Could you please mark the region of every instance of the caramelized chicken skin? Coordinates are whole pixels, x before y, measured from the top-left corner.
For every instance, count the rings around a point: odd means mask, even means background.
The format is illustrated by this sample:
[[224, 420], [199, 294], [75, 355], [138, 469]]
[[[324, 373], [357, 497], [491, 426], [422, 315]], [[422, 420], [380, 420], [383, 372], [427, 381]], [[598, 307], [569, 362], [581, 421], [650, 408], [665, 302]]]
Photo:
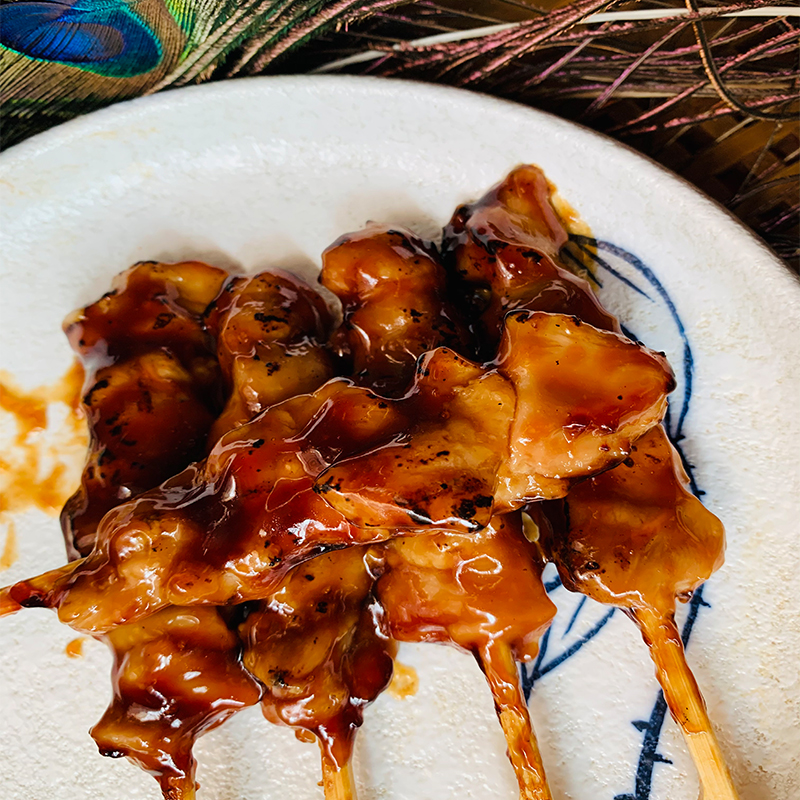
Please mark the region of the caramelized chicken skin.
[[225, 408], [212, 426], [208, 446], [213, 445], [224, 433], [251, 420], [267, 407], [297, 395], [313, 391], [334, 375], [325, 344], [331, 325], [330, 313], [318, 292], [295, 277], [278, 271], [231, 279], [206, 315], [206, 324], [216, 338], [219, 362], [228, 390]]
[[162, 610], [141, 621], [120, 626], [106, 636], [114, 653], [113, 682], [114, 697], [106, 712], [90, 732], [103, 755], [115, 757], [126, 756], [155, 777], [161, 787], [165, 800], [192, 800], [195, 791], [193, 745], [199, 735], [221, 724], [239, 709], [259, 702], [262, 686], [242, 665], [239, 637], [229, 629], [217, 608], [199, 607], [189, 609], [172, 606]]
[[543, 562], [536, 547], [524, 537], [518, 513], [494, 517], [484, 530], [469, 534], [442, 532], [397, 537], [384, 545], [385, 563], [377, 588], [379, 598], [386, 609], [390, 632], [397, 640], [443, 642], [483, 657], [498, 642], [503, 642], [517, 661], [529, 661], [536, 656], [540, 637], [554, 616], [556, 608], [546, 595], [541, 579]]
[[93, 547], [98, 524], [107, 510], [156, 486], [202, 455], [202, 445], [218, 407], [218, 372], [213, 341], [203, 326], [201, 314], [219, 291], [228, 273], [200, 262], [169, 264], [146, 262], [134, 266], [114, 279], [113, 289], [96, 302], [71, 315], [63, 325], [71, 345], [79, 356], [86, 374], [83, 404], [90, 430], [90, 448], [80, 487], [62, 510], [61, 521], [70, 558], [87, 555]]
[[338, 770], [345, 767], [350, 759], [354, 735], [362, 720], [364, 710], [390, 682], [395, 646], [386, 633], [382, 610], [373, 594], [374, 578], [369, 565], [375, 560], [365, 547], [352, 547], [323, 554], [294, 569], [271, 596], [250, 613], [239, 628], [244, 646], [244, 664], [266, 687], [261, 709], [269, 720], [312, 732], [321, 743], [323, 754]]
[[547, 547], [566, 586], [588, 595], [601, 602], [626, 608], [651, 607], [668, 616], [674, 611], [676, 597], [686, 598], [722, 564], [721, 542], [725, 540], [721, 522], [689, 491], [689, 482], [677, 452], [659, 425], [637, 440], [630, 455], [621, 466], [574, 486], [566, 500], [544, 506], [554, 531], [547, 539]]
[[446, 273], [439, 262], [432, 244], [401, 228], [388, 229], [372, 224], [364, 230], [342, 236], [323, 253], [320, 282], [340, 299], [343, 309], [343, 322], [331, 338], [331, 345], [349, 364], [349, 375], [357, 383], [369, 386], [381, 395], [398, 396], [405, 391], [413, 374], [415, 362], [425, 352], [444, 345], [459, 352], [464, 350], [468, 341], [467, 329], [446, 297]]

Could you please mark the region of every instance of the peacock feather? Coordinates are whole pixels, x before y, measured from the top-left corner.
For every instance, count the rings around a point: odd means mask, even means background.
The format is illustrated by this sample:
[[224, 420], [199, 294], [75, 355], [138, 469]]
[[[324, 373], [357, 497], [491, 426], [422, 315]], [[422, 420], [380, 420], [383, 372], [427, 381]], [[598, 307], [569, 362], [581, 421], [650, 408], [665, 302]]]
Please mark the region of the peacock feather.
[[401, 4], [398, 0], [147, 0], [0, 0], [0, 113], [3, 123], [3, 147], [54, 124], [118, 100], [224, 75], [232, 66], [263, 66], [314, 37], [336, 27], [342, 27], [387, 8]]
[[107, 76], [125, 78], [152, 71], [162, 60], [163, 48], [154, 30], [136, 10], [140, 3], [123, 0], [19, 0], [0, 4], [0, 42], [7, 50], [36, 62], [56, 63]]
[[421, 79], [475, 89], [543, 108], [614, 135], [689, 178], [761, 233], [786, 258], [797, 259], [798, 93], [797, 45], [800, 38], [797, 4], [776, 5], [776, 0], [391, 0], [0, 0], [0, 148], [60, 122], [118, 100], [192, 83], [273, 72], [343, 71]]

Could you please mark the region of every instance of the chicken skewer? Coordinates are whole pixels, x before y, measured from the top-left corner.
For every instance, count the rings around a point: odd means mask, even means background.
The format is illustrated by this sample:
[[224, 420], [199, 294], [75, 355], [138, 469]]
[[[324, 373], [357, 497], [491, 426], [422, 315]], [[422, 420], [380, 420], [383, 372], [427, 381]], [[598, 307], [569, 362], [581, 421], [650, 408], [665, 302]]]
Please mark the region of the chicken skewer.
[[[662, 418], [674, 379], [664, 358], [615, 334], [606, 333], [561, 315], [517, 312], [507, 321], [498, 359], [482, 366], [441, 347], [420, 360], [412, 389], [400, 400], [384, 399], [343, 379], [333, 379], [316, 391], [270, 407], [255, 420], [224, 435], [207, 458], [153, 490], [108, 512], [100, 526], [97, 544], [89, 556], [67, 567], [3, 590], [7, 612], [27, 604], [57, 608], [61, 619], [76, 629], [94, 634], [153, 613], [166, 605], [231, 604], [266, 597], [290, 569], [329, 546], [381, 541], [401, 529], [476, 530], [486, 525], [494, 512], [515, 509], [532, 499], [564, 496], [572, 481], [611, 466], [629, 453], [630, 443]], [[583, 376], [588, 362], [599, 365], [602, 377], [587, 387]], [[444, 476], [438, 490], [431, 495], [430, 478]]]
[[[450, 644], [473, 654], [489, 682], [523, 800], [547, 800], [551, 797], [515, 661], [535, 658], [540, 636], [549, 624], [555, 610], [541, 584], [541, 558], [523, 535], [518, 514], [493, 518], [485, 530], [469, 535], [440, 533], [404, 536], [372, 549], [382, 555], [377, 591], [393, 638], [402, 641], [432, 641]], [[465, 328], [446, 299], [445, 273], [429, 248], [407, 232], [371, 227], [357, 234], [345, 235], [325, 253], [320, 281], [343, 302], [344, 319], [333, 340], [352, 363], [356, 380], [393, 396], [403, 393], [411, 380], [417, 359], [426, 351], [443, 344], [463, 350], [470, 342]], [[513, 595], [502, 589], [514, 585]]]
[[698, 685], [687, 664], [681, 637], [675, 622], [675, 597], [685, 600], [721, 565], [724, 533], [721, 523], [688, 491], [689, 483], [678, 456], [659, 426], [641, 437], [624, 465], [574, 487], [569, 498], [538, 510], [536, 520], [547, 533], [543, 539], [565, 586], [607, 604], [621, 607], [639, 626], [654, 662], [668, 707], [681, 728], [697, 768], [706, 798], [736, 798], [736, 793]]
[[108, 509], [153, 488], [203, 454], [203, 444], [222, 398], [217, 397], [218, 370], [213, 340], [203, 325], [202, 314], [221, 289], [228, 273], [200, 262], [168, 264], [145, 262], [136, 265], [115, 278], [111, 291], [96, 302], [68, 316], [63, 327], [85, 370], [83, 405], [90, 431], [90, 448], [79, 489], [67, 502], [60, 517], [70, 559], [87, 555], [93, 548], [97, 526]]
[[[173, 605], [139, 622], [121, 626], [104, 636], [116, 657], [112, 673], [115, 698], [92, 733], [102, 754], [127, 757], [156, 777], [167, 800], [192, 800], [195, 793], [193, 743], [200, 734], [219, 725], [239, 709], [260, 701], [263, 688], [242, 665], [240, 641], [217, 608], [184, 609]], [[143, 310], [130, 301], [131, 288], [143, 292], [130, 277], [163, 280], [158, 298], [180, 293], [190, 267], [196, 320], [213, 299], [210, 313], [203, 314], [217, 339], [218, 355], [233, 386], [224, 415], [227, 424], [236, 425], [235, 412], [256, 414], [257, 408], [248, 411], [244, 399], [252, 396], [256, 385], [261, 403], [277, 402], [306, 388], [317, 373], [319, 384], [331, 375], [328, 356], [318, 341], [325, 340], [329, 319], [321, 296], [294, 278], [264, 273], [251, 278], [232, 278], [220, 295], [219, 270], [193, 263], [189, 265], [138, 265], [114, 297], [116, 305], [100, 316], [91, 307], [80, 314], [80, 332], [74, 322], [69, 331], [85, 343], [90, 339], [102, 349], [103, 335], [111, 324], [117, 338], [132, 324], [125, 316], [135, 310], [138, 327], [143, 326]], [[165, 437], [162, 428], [171, 424], [170, 407], [153, 401], [148, 419], [151, 437]], [[254, 359], [252, 369], [230, 370], [231, 360], [248, 348], [269, 355], [268, 364]], [[97, 450], [115, 446], [107, 426], [96, 429], [93, 439]], [[181, 345], [176, 332], [167, 331], [165, 343], [152, 333], [148, 343], [156, 351], [168, 345]], [[146, 457], [157, 445], [136, 455], [146, 476], [161, 468]], [[127, 389], [129, 401], [136, 402], [136, 390], [152, 399], [152, 386], [142, 384], [140, 377], [135, 387]], [[162, 391], [166, 397], [180, 395], [167, 376], [163, 376]], [[96, 493], [88, 498], [85, 517], [98, 516], [91, 502], [99, 503]], [[94, 414], [102, 419], [104, 410], [101, 404]], [[201, 294], [201, 282], [205, 279], [208, 292]], [[118, 344], [113, 340], [105, 346], [111, 350]], [[199, 430], [198, 442], [206, 435]]]
[[[675, 596], [684, 600], [723, 563], [724, 531], [718, 520], [687, 492], [688, 481], [678, 455], [660, 425], [639, 439], [625, 464], [574, 486], [565, 501], [529, 507], [532, 515], [542, 523], [545, 510], [557, 523], [550, 541], [550, 553], [566, 586], [606, 603], [622, 606], [639, 625], [657, 668], [657, 675], [672, 713], [684, 733], [708, 800], [734, 800], [736, 793], [695, 679], [687, 664], [674, 620]], [[509, 309], [560, 310], [606, 330], [620, 330], [617, 320], [602, 309], [586, 281], [566, 271], [558, 255], [568, 236], [551, 203], [551, 190], [540, 170], [534, 167], [519, 167], [475, 204], [459, 208], [446, 229], [443, 248], [465, 298], [481, 305], [481, 321], [490, 341], [498, 335], [505, 314]]]
[[386, 611], [391, 636], [401, 641], [446, 643], [473, 654], [488, 681], [508, 747], [508, 754], [518, 780], [521, 800], [550, 800], [551, 796], [521, 685], [516, 661], [528, 661], [536, 657], [539, 639], [550, 624], [556, 611], [541, 582], [541, 563], [534, 548], [523, 536], [519, 512], [493, 518], [489, 526], [474, 535], [440, 533], [396, 538], [385, 546], [386, 568], [377, 585], [378, 596]]
[[[245, 663], [267, 688], [261, 707], [268, 719], [313, 733], [321, 747], [323, 784], [327, 800], [351, 800], [356, 796], [350, 763], [354, 736], [365, 708], [389, 682], [395, 646], [386, 633], [383, 612], [373, 596], [374, 578], [371, 573], [379, 556], [359, 547], [323, 554], [293, 569], [270, 597], [258, 603], [239, 628], [245, 647]], [[444, 272], [431, 258], [423, 243], [402, 231], [385, 231], [374, 226], [366, 231], [342, 237], [323, 254], [322, 284], [339, 296], [343, 304], [343, 322], [331, 337], [331, 349], [359, 385], [395, 396], [403, 393], [413, 373], [416, 356], [446, 339], [458, 340], [465, 332], [449, 317], [442, 298]], [[360, 305], [367, 286], [368, 308]]]
[[[98, 522], [109, 509], [147, 490], [203, 455], [203, 444], [220, 401], [216, 389], [218, 374], [213, 341], [202, 320], [203, 312], [219, 293], [228, 273], [197, 261], [174, 264], [142, 263], [115, 278], [113, 290], [99, 301], [69, 317], [64, 328], [87, 373], [84, 407], [91, 429], [91, 444], [79, 491], [67, 502], [61, 517], [68, 551], [73, 558], [92, 551]], [[239, 643], [215, 609], [184, 610], [172, 606], [147, 619], [102, 636], [114, 654], [112, 702], [91, 733], [103, 755], [126, 756], [155, 777], [168, 800], [192, 800], [195, 795], [193, 742], [202, 732], [216, 726], [241, 707], [258, 702], [261, 686], [241, 667]]]
[[[310, 733], [320, 744], [323, 784], [326, 800], [356, 800], [350, 758], [354, 733], [360, 725], [364, 709], [385, 686], [391, 676], [393, 645], [382, 630], [380, 610], [371, 599], [372, 580], [363, 561], [364, 552], [357, 549], [325, 553], [290, 571], [271, 595], [246, 609], [246, 616], [237, 629], [244, 647], [244, 663], [265, 687], [260, 706], [267, 720]], [[329, 315], [320, 296], [310, 291], [302, 307], [284, 282], [273, 282], [272, 276], [262, 275], [239, 284], [227, 298], [221, 298], [208, 316], [209, 328], [218, 330], [220, 364], [232, 390], [225, 410], [215, 424], [210, 439], [255, 418], [264, 408], [295, 395], [314, 390], [332, 375], [328, 354], [317, 345], [329, 323]], [[293, 330], [290, 357], [275, 349], [285, 345], [274, 342], [276, 331], [287, 341], [286, 328]], [[267, 297], [274, 308], [264, 308]]]

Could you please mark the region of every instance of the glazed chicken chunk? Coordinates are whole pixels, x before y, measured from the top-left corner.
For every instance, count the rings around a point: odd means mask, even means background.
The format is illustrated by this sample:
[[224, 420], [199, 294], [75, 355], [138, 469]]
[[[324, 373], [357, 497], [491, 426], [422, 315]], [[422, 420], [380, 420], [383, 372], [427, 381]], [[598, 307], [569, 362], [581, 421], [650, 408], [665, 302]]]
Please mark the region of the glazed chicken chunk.
[[71, 315], [63, 325], [71, 345], [79, 356], [86, 374], [83, 404], [90, 430], [90, 449], [79, 489], [62, 509], [61, 521], [69, 554], [73, 558], [88, 555], [94, 544], [97, 526], [105, 513], [111, 508], [154, 487], [203, 455], [203, 443], [220, 404], [217, 387], [219, 372], [212, 339], [202, 323], [202, 313], [218, 293], [228, 273], [197, 261], [168, 264], [148, 262], [136, 265], [114, 279], [112, 290], [95, 303]]
[[400, 228], [386, 229], [376, 224], [361, 231], [342, 236], [323, 253], [320, 282], [341, 300], [343, 311], [343, 322], [330, 339], [332, 347], [347, 363], [349, 376], [359, 384], [368, 385], [381, 395], [398, 396], [407, 390], [417, 359], [427, 351], [443, 345], [460, 352], [466, 345], [469, 334], [446, 296], [446, 275], [431, 244]]
[[103, 755], [114, 757], [126, 756], [157, 779], [166, 800], [192, 800], [195, 795], [195, 762], [192, 752], [194, 741], [199, 735], [221, 724], [240, 708], [256, 704], [262, 696], [262, 686], [242, 665], [240, 641], [216, 608], [204, 607], [187, 608], [169, 607], [141, 621], [118, 627], [106, 636], [115, 656], [113, 671], [113, 700], [99, 722], [92, 728], [91, 733]]
[[325, 344], [331, 324], [330, 314], [321, 296], [309, 286], [293, 276], [279, 272], [263, 272], [251, 277], [236, 277], [230, 281], [205, 315], [207, 328], [216, 337], [219, 362], [228, 390], [225, 408], [212, 426], [208, 442], [211, 447], [226, 432], [251, 420], [269, 406], [297, 395], [313, 391], [334, 375]]
[[324, 776], [349, 767], [354, 736], [362, 721], [364, 710], [388, 684], [391, 677], [395, 647], [387, 634], [382, 611], [373, 594], [374, 578], [370, 568], [377, 560], [363, 547], [352, 547], [319, 556], [294, 569], [272, 595], [249, 614], [239, 628], [244, 646], [244, 664], [265, 686], [262, 710], [269, 720], [314, 733], [322, 748]]

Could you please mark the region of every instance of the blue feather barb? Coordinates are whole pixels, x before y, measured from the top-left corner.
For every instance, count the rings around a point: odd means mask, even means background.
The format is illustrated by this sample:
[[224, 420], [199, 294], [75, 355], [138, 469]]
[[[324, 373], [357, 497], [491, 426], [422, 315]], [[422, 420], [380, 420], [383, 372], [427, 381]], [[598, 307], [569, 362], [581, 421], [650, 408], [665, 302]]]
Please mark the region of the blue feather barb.
[[112, 77], [130, 77], [151, 71], [161, 62], [162, 48], [157, 37], [129, 3], [124, 0], [18, 0], [18, 2], [0, 4], [0, 42], [3, 46], [34, 59], [55, 62]]

